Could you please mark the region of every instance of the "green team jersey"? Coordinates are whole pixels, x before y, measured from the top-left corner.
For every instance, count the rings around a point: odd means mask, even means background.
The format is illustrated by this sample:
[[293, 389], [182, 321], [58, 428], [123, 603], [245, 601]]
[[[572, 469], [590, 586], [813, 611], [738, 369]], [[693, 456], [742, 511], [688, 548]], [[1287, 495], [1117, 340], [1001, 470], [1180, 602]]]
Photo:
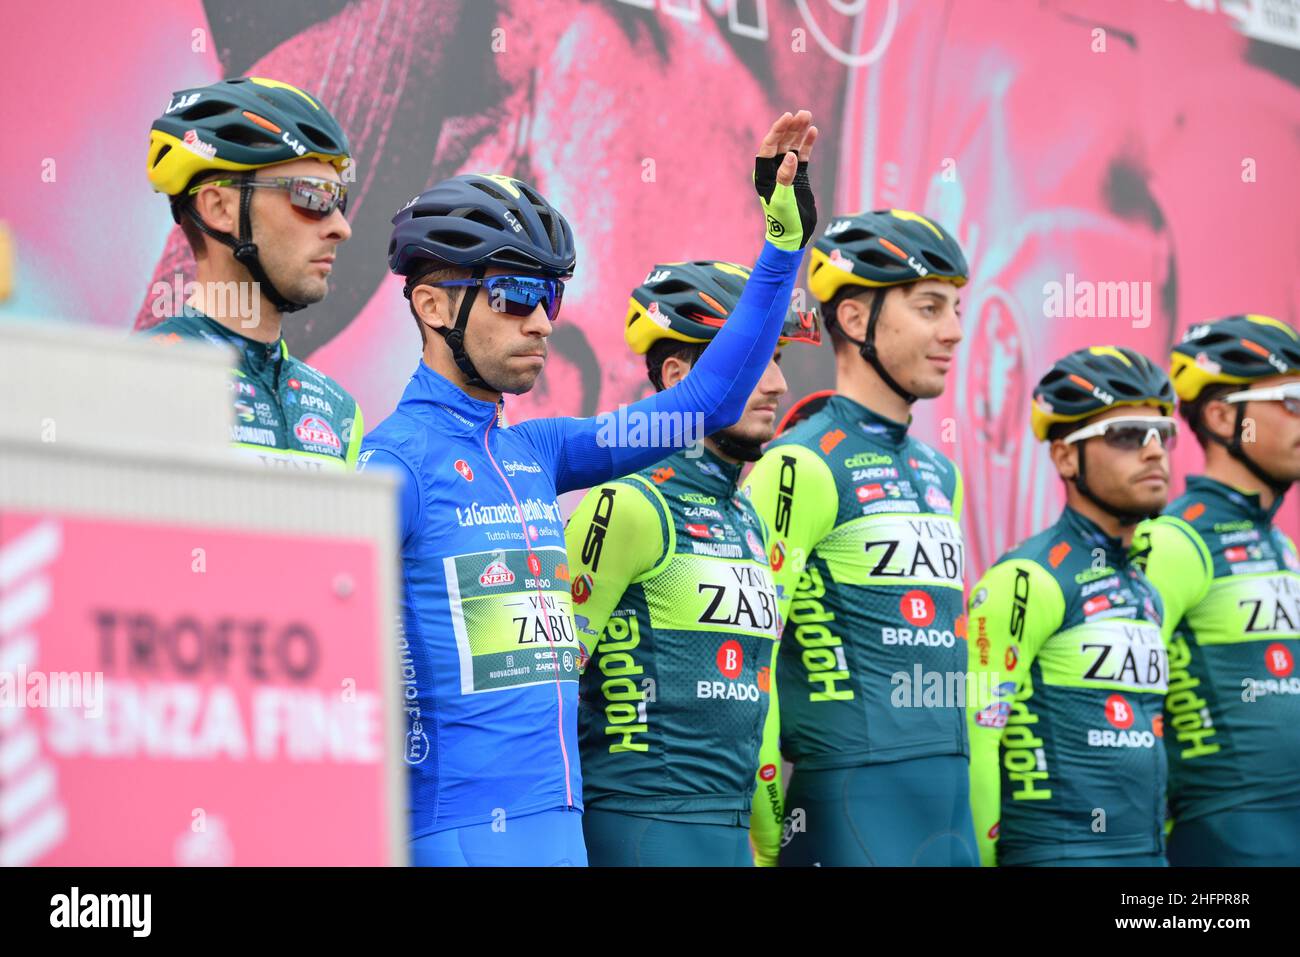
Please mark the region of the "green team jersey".
[[363, 418], [358, 403], [331, 378], [290, 355], [283, 337], [272, 343], [258, 342], [241, 335], [186, 305], [181, 314], [142, 332], [150, 340], [164, 346], [180, 340], [197, 340], [234, 348], [239, 358], [230, 383], [234, 415], [231, 431], [232, 446], [268, 467], [310, 469], [355, 469], [363, 434]]
[[1161, 736], [1168, 663], [1161, 633], [1160, 594], [1130, 559], [1128, 548], [1069, 506], [1054, 525], [1003, 556], [972, 589], [970, 601], [971, 665], [974, 700], [969, 703], [972, 807], [982, 864], [1017, 865], [1093, 857], [1163, 854], [1166, 762]]
[[771, 444], [746, 481], [746, 490], [775, 537], [772, 565], [786, 623], [777, 666], [781, 695], [781, 749], [796, 766], [810, 770], [844, 768], [923, 757], [967, 754], [964, 690], [950, 695], [965, 679], [967, 652], [963, 601], [964, 545], [961, 529], [962, 480], [954, 463], [907, 433], [907, 426], [878, 415], [847, 397], [837, 395]]
[[1165, 741], [1170, 763], [1170, 811], [1175, 823], [1246, 805], [1280, 808], [1300, 805], [1300, 677], [1294, 668], [1300, 651], [1300, 565], [1294, 543], [1271, 523], [1281, 498], [1269, 509], [1262, 508], [1258, 496], [1205, 477], [1191, 477], [1184, 495], [1170, 504], [1162, 516], [1138, 528], [1149, 547], [1145, 570], [1164, 596], [1170, 673], [1164, 716], [1170, 732]]
[[687, 449], [662, 460], [657, 467], [590, 489], [566, 525], [574, 620], [589, 658], [580, 678], [578, 719], [585, 806], [702, 822], [751, 824], [760, 863], [774, 863], [780, 835], [780, 788], [773, 667], [780, 630], [777, 598], [768, 564], [766, 528], [736, 487], [740, 469], [704, 449], [698, 456]]

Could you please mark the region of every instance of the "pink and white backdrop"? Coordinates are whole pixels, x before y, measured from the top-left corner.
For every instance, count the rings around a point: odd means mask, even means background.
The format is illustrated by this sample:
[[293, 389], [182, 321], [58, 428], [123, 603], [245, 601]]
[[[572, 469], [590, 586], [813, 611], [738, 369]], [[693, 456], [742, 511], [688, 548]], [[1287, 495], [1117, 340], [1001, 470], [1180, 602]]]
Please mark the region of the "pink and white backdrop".
[[[822, 215], [890, 205], [922, 210], [958, 233], [974, 271], [963, 295], [965, 339], [945, 396], [917, 408], [916, 432], [955, 458], [965, 471], [972, 573], [1057, 514], [1060, 484], [1028, 429], [1028, 391], [1061, 353], [1108, 340], [1160, 357], [1188, 324], [1246, 310], [1300, 322], [1300, 4], [1293, 0], [365, 0], [143, 0], [121, 5], [50, 0], [12, 8], [0, 37], [0, 215], [14, 238], [15, 290], [0, 315], [131, 329], [151, 325], [150, 286], [193, 268], [180, 235], [143, 173], [148, 128], [175, 90], [245, 73], [285, 79], [319, 95], [346, 127], [357, 155], [350, 244], [342, 248], [329, 300], [286, 322], [290, 348], [349, 387], [373, 424], [390, 412], [418, 358], [418, 335], [384, 259], [390, 217], [412, 194], [458, 171], [503, 171], [534, 182], [573, 222], [580, 258], [540, 387], [508, 403], [512, 421], [542, 414], [589, 414], [644, 393], [644, 366], [621, 342], [625, 298], [654, 262], [693, 258], [753, 259], [759, 227], [749, 179], [751, 151], [770, 119], [784, 109], [810, 108], [823, 132], [813, 173]], [[1126, 283], [1138, 296], [1123, 315], [1048, 315], [1048, 284]], [[829, 384], [829, 353], [789, 350], [791, 398]], [[1200, 467], [1200, 452], [1188, 440], [1174, 460], [1181, 474]], [[1280, 521], [1295, 536], [1300, 520], [1292, 500]]]

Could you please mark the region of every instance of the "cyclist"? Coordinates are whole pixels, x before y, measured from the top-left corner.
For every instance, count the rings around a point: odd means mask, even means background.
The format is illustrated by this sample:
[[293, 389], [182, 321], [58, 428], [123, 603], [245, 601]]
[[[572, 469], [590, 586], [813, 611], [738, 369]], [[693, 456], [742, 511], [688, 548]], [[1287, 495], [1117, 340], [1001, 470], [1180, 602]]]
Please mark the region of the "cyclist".
[[260, 77], [243, 77], [175, 93], [162, 116], [152, 124], [147, 171], [154, 189], [169, 196], [173, 219], [180, 224], [196, 258], [196, 284], [188, 300], [170, 317], [144, 333], [160, 345], [195, 339], [233, 348], [239, 360], [230, 385], [234, 407], [233, 445], [267, 464], [312, 469], [354, 467], [360, 450], [364, 419], [355, 400], [331, 378], [291, 355], [282, 336], [283, 316], [325, 298], [336, 247], [352, 235], [345, 216], [347, 189], [340, 176], [350, 161], [347, 137], [331, 113], [311, 95], [287, 83]]
[[836, 351], [836, 393], [803, 406], [806, 417], [770, 446], [746, 482], [755, 506], [777, 537], [771, 566], [783, 596], [784, 635], [779, 652], [781, 747], [794, 768], [786, 803], [791, 809], [779, 863], [838, 865], [973, 865], [977, 857], [970, 813], [964, 700], [934, 701], [924, 688], [966, 669], [963, 597], [962, 480], [953, 462], [908, 433], [913, 402], [940, 395], [961, 334], [957, 290], [968, 278], [967, 263], [954, 237], [922, 215], [901, 209], [835, 217], [811, 252], [808, 283]]
[[[753, 860], [747, 836], [753, 802], [756, 859], [775, 864], [782, 820], [771, 812], [770, 793], [780, 794], [773, 665], [780, 628], [768, 559], [768, 532], [736, 485], [744, 462], [756, 461], [775, 431], [777, 402], [787, 389], [775, 354], [736, 423], [640, 472], [590, 490], [565, 527], [578, 635], [591, 657], [580, 679], [579, 738], [584, 776], [584, 831], [590, 864], [618, 866], [744, 866]], [[698, 261], [656, 265], [631, 297], [624, 330], [633, 351], [646, 357], [647, 375], [657, 392], [681, 382], [736, 307], [750, 271], [730, 262]], [[813, 314], [790, 311], [779, 343], [821, 341]], [[755, 792], [761, 743], [768, 753]]]
[[1188, 478], [1185, 494], [1169, 504], [1163, 516], [1139, 529], [1149, 535], [1148, 575], [1163, 594], [1170, 671], [1165, 716], [1171, 818], [1168, 853], [1172, 865], [1300, 865], [1300, 680], [1294, 667], [1300, 652], [1300, 567], [1294, 543], [1273, 522], [1287, 489], [1300, 475], [1300, 337], [1288, 324], [1260, 315], [1240, 315], [1192, 327], [1173, 351], [1171, 374], [1180, 409], [1205, 453], [1205, 474]]
[[1168, 454], [1176, 435], [1173, 391], [1166, 374], [1143, 355], [1122, 347], [1099, 346], [1077, 350], [1056, 363], [1034, 389], [1031, 414], [1034, 437], [1050, 443], [1050, 456], [1065, 485], [1066, 506], [1056, 523], [1001, 557], [975, 586], [970, 597], [972, 696], [968, 704], [971, 757], [971, 797], [982, 862], [987, 865], [1164, 866], [1165, 761], [1161, 712], [1167, 674], [1158, 592], [1129, 558], [1136, 523], [1158, 513], [1169, 498]]
[[[707, 433], [735, 422], [773, 353], [815, 211], [805, 166], [817, 133], [806, 110], [773, 123], [756, 160], [755, 182], [767, 216], [767, 241], [735, 312], [685, 380], [612, 416], [539, 419], [508, 427], [501, 425], [502, 394], [528, 392], [545, 366], [546, 343], [576, 256], [565, 218], [529, 185], [505, 176], [460, 175], [432, 187], [398, 212], [389, 252], [392, 271], [405, 277], [412, 309], [426, 330], [422, 359], [394, 413], [363, 442], [363, 466], [394, 469], [400, 478], [404, 582], [404, 674], [409, 682], [407, 760], [411, 767], [411, 832], [415, 864], [584, 864], [577, 744], [578, 647], [570, 607], [570, 580], [557, 493], [597, 484], [646, 466], [686, 443], [681, 423], [700, 412]], [[618, 424], [676, 422], [653, 442]]]

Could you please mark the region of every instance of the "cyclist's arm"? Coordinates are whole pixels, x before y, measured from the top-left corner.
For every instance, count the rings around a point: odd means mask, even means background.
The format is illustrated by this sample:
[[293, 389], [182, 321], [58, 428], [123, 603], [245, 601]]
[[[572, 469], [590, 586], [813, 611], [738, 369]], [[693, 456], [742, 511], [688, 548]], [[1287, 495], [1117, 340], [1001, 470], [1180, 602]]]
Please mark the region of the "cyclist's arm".
[[[769, 670], [770, 701], [762, 736], [754, 796], [752, 804], [750, 833], [756, 866], [777, 866], [783, 822], [782, 760], [779, 745], [780, 727], [776, 676], [779, 642], [774, 642]], [[770, 769], [765, 778], [765, 768]]]
[[839, 506], [839, 495], [834, 476], [824, 460], [815, 452], [801, 445], [792, 444], [779, 446], [766, 452], [743, 483], [758, 513], [772, 530], [772, 539], [776, 543], [773, 577], [777, 587], [781, 616], [787, 618], [790, 604], [811, 550], [833, 529]]
[[[361, 454], [357, 460], [357, 471], [372, 471], [387, 470], [396, 476], [399, 482], [399, 497], [398, 502], [400, 541], [404, 543], [421, 523], [423, 510], [422, 496], [414, 473], [404, 460], [385, 449], [371, 449]], [[359, 427], [354, 434], [360, 435]], [[358, 408], [358, 422], [361, 413]]]
[[348, 470], [356, 470], [362, 442], [364, 434], [364, 419], [360, 405], [357, 402], [354, 406], [354, 414], [349, 427], [347, 451], [345, 457], [345, 464]]
[[558, 492], [590, 486], [648, 467], [678, 449], [689, 446], [710, 433], [734, 424], [773, 354], [789, 303], [802, 253], [784, 251], [766, 243], [737, 307], [690, 371], [677, 385], [642, 399], [618, 411], [592, 417], [535, 419], [514, 427], [528, 434], [540, 457], [551, 462]]
[[1135, 532], [1132, 554], [1163, 599], [1162, 632], [1166, 642], [1188, 610], [1204, 598], [1213, 580], [1213, 562], [1207, 546], [1199, 534], [1183, 520], [1173, 516], [1162, 516], [1156, 519], [1142, 523]]
[[[1047, 570], [1033, 561], [1012, 558], [993, 566], [973, 589], [970, 597], [969, 652], [968, 672], [974, 675], [973, 698], [967, 709], [970, 744], [972, 812], [981, 862], [985, 867], [996, 864], [996, 826], [1000, 820], [1000, 743], [1014, 696], [1020, 692], [1035, 655], [1047, 638], [1061, 629], [1066, 604], [1059, 584]], [[1014, 691], [1004, 687], [1007, 682], [1014, 683]]]
[[565, 534], [572, 588], [572, 610], [589, 656], [594, 656], [600, 636], [629, 584], [653, 571], [670, 554], [665, 537], [672, 535], [660, 509], [644, 494], [630, 483], [639, 480], [635, 475], [623, 481], [592, 488], [583, 498], [566, 525]]

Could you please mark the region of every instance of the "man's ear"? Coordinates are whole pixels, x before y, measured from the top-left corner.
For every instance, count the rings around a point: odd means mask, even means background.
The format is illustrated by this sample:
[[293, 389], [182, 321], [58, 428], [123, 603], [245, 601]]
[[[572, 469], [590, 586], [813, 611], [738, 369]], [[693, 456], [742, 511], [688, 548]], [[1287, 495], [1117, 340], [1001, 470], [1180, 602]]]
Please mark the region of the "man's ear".
[[1060, 439], [1056, 439], [1051, 442], [1049, 453], [1055, 467], [1062, 478], [1067, 480], [1076, 478], [1078, 473], [1078, 446], [1069, 444]]
[[661, 368], [661, 379], [665, 389], [672, 387], [689, 373], [691, 364], [678, 356], [670, 356], [665, 359]]
[[1206, 429], [1211, 433], [1227, 441], [1231, 440], [1236, 420], [1237, 410], [1231, 403], [1216, 399], [1206, 402], [1201, 411], [1201, 421]]
[[870, 301], [855, 297], [846, 297], [837, 305], [836, 320], [840, 328], [853, 340], [861, 341], [865, 338], [867, 324], [870, 312]]
[[454, 324], [454, 319], [451, 314], [451, 304], [447, 289], [428, 285], [416, 285], [411, 292], [411, 304], [422, 324], [431, 329], [442, 328], [450, 329]]
[[230, 187], [219, 187], [205, 184], [192, 199], [195, 211], [199, 217], [210, 229], [234, 235], [238, 230], [240, 193], [237, 189]]

